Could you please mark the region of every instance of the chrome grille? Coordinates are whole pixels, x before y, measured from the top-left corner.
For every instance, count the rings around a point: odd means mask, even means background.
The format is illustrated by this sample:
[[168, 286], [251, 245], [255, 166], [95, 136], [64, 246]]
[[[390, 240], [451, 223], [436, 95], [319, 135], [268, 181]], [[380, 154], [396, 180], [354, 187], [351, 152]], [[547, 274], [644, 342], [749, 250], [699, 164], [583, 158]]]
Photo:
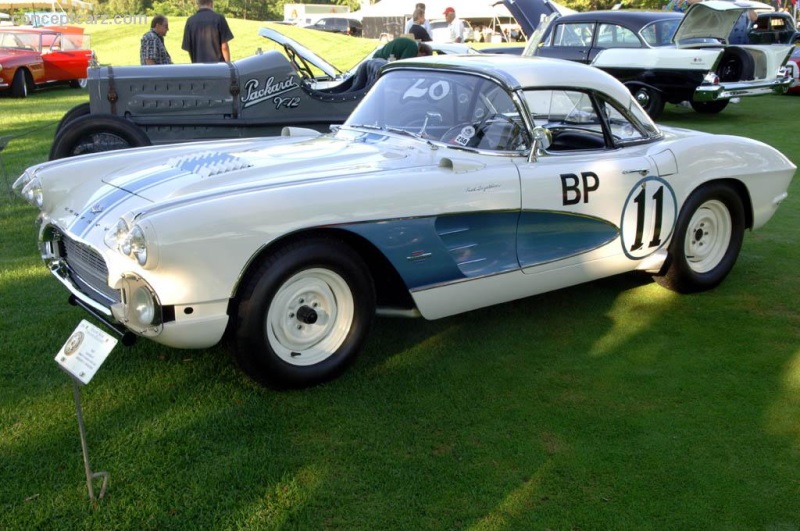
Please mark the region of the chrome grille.
[[107, 287], [108, 269], [101, 255], [93, 248], [85, 244], [73, 240], [62, 233], [60, 241], [60, 254], [63, 262], [67, 264], [70, 279], [85, 294], [97, 302], [106, 305], [120, 301], [119, 291]]

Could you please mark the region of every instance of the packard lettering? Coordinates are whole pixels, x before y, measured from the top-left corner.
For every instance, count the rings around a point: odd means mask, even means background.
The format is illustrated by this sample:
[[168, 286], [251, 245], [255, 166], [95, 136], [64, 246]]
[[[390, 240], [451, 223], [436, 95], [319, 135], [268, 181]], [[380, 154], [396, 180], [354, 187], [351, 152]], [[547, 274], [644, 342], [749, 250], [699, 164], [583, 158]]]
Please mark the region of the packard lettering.
[[300, 87], [292, 74], [282, 81], [276, 82], [274, 77], [269, 77], [266, 81], [263, 88], [259, 88], [260, 82], [256, 79], [250, 79], [245, 84], [244, 90], [245, 94], [240, 98], [244, 108], [272, 99], [276, 102], [279, 96]]

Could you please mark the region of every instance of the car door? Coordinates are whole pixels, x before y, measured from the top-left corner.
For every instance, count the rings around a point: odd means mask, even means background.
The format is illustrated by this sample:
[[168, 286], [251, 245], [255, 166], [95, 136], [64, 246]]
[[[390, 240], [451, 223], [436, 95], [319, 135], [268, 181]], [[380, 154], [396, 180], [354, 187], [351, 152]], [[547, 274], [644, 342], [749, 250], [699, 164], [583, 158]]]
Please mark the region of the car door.
[[634, 31], [619, 24], [609, 23], [598, 23], [594, 41], [588, 56], [588, 61], [590, 64], [601, 50], [612, 48], [626, 48], [631, 49], [644, 48], [645, 45], [640, 38]]
[[607, 103], [575, 90], [526, 91], [526, 100], [531, 108], [535, 126], [545, 127], [552, 135], [552, 145], [533, 160], [520, 167], [522, 206], [517, 241], [518, 259], [524, 274], [546, 273], [543, 282], [552, 283], [552, 289], [630, 270], [667, 243], [676, 219], [676, 199], [668, 182], [657, 175], [656, 164], [645, 154], [649, 145], [646, 132], [639, 130]]
[[590, 63], [590, 54], [596, 22], [562, 22], [554, 25], [549, 35], [537, 51], [536, 55], [585, 63]]
[[75, 39], [83, 39], [84, 35], [67, 35], [59, 33], [44, 33], [42, 37], [42, 57], [45, 69], [45, 77], [47, 81], [60, 81], [84, 79], [87, 77], [88, 57], [89, 51], [85, 49], [80, 49], [80, 44], [75, 42]]

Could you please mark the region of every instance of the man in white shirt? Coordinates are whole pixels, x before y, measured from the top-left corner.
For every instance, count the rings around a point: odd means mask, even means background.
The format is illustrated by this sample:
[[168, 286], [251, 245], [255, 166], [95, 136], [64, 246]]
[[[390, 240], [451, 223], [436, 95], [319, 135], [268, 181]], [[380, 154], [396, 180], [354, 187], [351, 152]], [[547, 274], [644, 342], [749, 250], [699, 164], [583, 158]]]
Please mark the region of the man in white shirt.
[[[432, 35], [432, 29], [429, 21], [425, 17], [425, 13], [426, 7], [424, 3], [417, 3], [414, 10], [421, 10], [424, 21], [420, 25], [427, 31], [429, 35]], [[413, 17], [407, 21], [404, 29], [404, 33], [406, 34], [410, 33], [411, 26], [415, 24]]]
[[447, 7], [444, 12], [445, 17], [448, 24], [449, 36], [449, 42], [460, 43], [464, 42], [464, 27], [463, 22], [456, 18], [455, 10], [451, 7]]

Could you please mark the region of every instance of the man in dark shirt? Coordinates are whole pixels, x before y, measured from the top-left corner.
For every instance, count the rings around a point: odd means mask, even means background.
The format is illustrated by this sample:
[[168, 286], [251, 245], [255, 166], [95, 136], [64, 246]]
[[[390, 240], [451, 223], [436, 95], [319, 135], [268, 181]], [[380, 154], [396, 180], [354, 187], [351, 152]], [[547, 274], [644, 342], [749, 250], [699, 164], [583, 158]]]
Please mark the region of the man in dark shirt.
[[412, 18], [412, 24], [409, 29], [408, 33], [412, 34], [416, 40], [424, 42], [429, 42], [432, 40], [430, 35], [423, 25], [425, 21], [424, 11], [418, 8], [414, 12]]
[[234, 37], [224, 16], [213, 11], [213, 0], [198, 0], [198, 11], [187, 19], [184, 31], [182, 49], [189, 53], [192, 63], [213, 63], [225, 61], [230, 61], [230, 51], [228, 43]]

